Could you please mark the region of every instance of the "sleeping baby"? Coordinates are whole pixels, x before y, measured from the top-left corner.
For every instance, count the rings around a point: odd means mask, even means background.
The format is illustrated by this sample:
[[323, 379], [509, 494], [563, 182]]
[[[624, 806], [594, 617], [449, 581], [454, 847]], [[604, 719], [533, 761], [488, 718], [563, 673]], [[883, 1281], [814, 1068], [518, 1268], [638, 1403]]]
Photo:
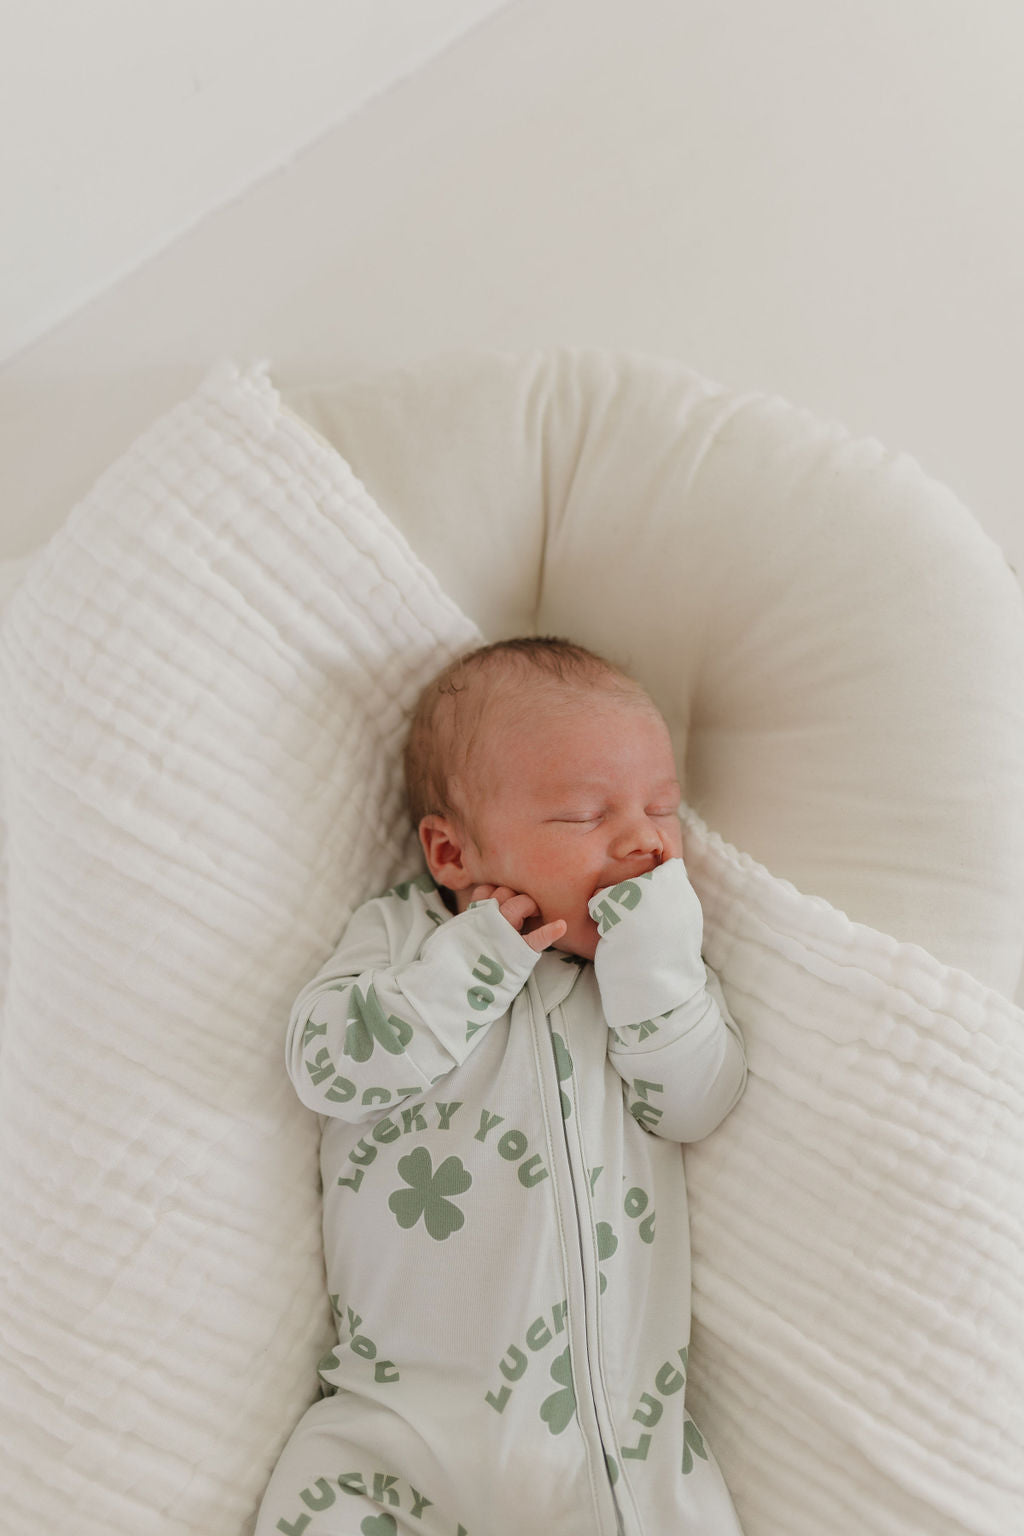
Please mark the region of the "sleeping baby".
[[668, 727], [646, 692], [618, 668], [567, 640], [518, 639], [485, 646], [451, 663], [422, 693], [404, 755], [409, 804], [429, 872], [358, 908], [332, 958], [298, 996], [288, 1027], [287, 1066], [301, 1101], [321, 1117], [326, 1270], [338, 1341], [320, 1365], [323, 1397], [300, 1420], [274, 1472], [261, 1508], [257, 1536], [386, 1536], [413, 1531], [428, 1536], [664, 1536], [737, 1534], [740, 1527], [718, 1468], [685, 1406], [690, 1320], [690, 1254], [681, 1145], [712, 1133], [741, 1096], [746, 1072], [741, 1037], [701, 956], [702, 913], [681, 858], [680, 796]]

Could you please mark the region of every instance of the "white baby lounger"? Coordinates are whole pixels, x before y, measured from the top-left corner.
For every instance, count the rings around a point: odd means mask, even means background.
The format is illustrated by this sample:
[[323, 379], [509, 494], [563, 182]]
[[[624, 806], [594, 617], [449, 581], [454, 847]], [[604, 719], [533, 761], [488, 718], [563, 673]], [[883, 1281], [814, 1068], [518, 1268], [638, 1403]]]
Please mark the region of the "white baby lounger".
[[296, 992], [331, 951], [354, 906], [422, 869], [402, 817], [398, 750], [418, 688], [448, 656], [479, 641], [529, 631], [570, 635], [635, 671], [668, 717], [686, 783], [685, 862], [704, 909], [706, 956], [744, 1033], [750, 1074], [744, 1099], [712, 1138], [686, 1151], [694, 1269], [688, 1406], [714, 1448], [747, 1536], [1003, 1536], [1024, 1526], [1024, 1021], [1012, 1002], [1024, 936], [1024, 617], [1014, 576], [968, 515], [913, 464], [778, 401], [721, 390], [670, 362], [559, 351], [524, 357], [458, 356], [280, 399], [265, 372], [224, 369], [137, 442], [30, 565], [6, 607], [2, 639], [6, 1011], [0, 1070], [3, 1307], [0, 1316], [0, 1475], [10, 1531], [73, 1529], [82, 1536], [245, 1536], [286, 1437], [317, 1394], [317, 1365], [336, 1338], [324, 1283], [315, 1118], [298, 1103], [281, 1065], [285, 1023]]

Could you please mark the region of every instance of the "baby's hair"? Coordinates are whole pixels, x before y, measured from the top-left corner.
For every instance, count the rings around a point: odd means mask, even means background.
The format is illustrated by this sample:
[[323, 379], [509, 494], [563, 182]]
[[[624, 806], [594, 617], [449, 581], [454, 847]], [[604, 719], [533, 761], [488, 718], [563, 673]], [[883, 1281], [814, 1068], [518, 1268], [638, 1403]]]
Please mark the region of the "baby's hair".
[[655, 707], [643, 687], [622, 668], [583, 646], [558, 636], [517, 637], [481, 646], [449, 662], [423, 689], [412, 718], [403, 758], [407, 804], [414, 828], [429, 813], [447, 817], [473, 835], [468, 807], [456, 790], [467, 783], [485, 714], [512, 725], [526, 722], [540, 689], [550, 696], [593, 693], [596, 689], [615, 697]]

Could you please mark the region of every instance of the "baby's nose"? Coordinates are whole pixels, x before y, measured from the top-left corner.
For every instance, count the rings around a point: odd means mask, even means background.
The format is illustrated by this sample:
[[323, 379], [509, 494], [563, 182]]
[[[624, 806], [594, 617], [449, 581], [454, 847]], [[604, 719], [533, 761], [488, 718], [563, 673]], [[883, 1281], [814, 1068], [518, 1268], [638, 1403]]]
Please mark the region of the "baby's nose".
[[623, 830], [617, 839], [613, 852], [620, 857], [627, 857], [634, 854], [648, 854], [661, 851], [661, 834], [648, 817], [639, 817]]

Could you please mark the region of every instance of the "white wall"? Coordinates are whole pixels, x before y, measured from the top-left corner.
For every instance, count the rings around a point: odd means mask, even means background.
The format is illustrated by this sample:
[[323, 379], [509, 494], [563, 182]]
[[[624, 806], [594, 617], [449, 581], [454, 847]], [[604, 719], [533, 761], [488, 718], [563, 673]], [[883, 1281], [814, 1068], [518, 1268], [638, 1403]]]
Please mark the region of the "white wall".
[[388, 86], [415, 69], [504, 0], [294, 0], [0, 0], [3, 61], [0, 65], [0, 142], [4, 145], [0, 287], [0, 359], [7, 358], [195, 224]]
[[1024, 570], [1019, 461], [1024, 253], [1024, 8], [1012, 0], [711, 0], [515, 0], [463, 39], [38, 343], [0, 372], [0, 515], [4, 548], [21, 550], [52, 528], [92, 477], [155, 413], [187, 391], [217, 356], [267, 357], [283, 384], [467, 345], [517, 349], [558, 342], [626, 347], [678, 357], [728, 385], [772, 390], [915, 455], [957, 491]]

